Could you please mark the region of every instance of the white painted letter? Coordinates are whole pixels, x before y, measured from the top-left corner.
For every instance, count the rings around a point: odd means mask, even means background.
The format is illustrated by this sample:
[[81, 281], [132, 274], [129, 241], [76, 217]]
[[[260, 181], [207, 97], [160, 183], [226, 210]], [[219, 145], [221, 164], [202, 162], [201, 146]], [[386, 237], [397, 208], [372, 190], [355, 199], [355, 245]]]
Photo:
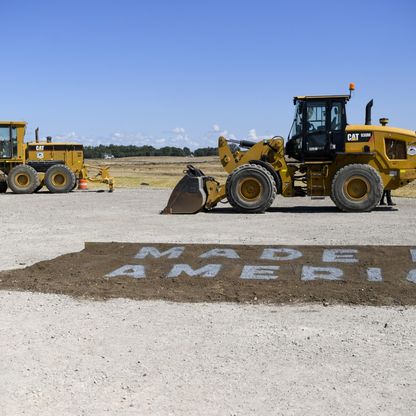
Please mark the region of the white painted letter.
[[343, 272], [340, 268], [326, 267], [321, 267], [303, 266], [301, 280], [307, 281], [312, 280], [320, 279], [327, 280], [342, 280]]
[[280, 266], [263, 266], [245, 265], [240, 276], [241, 279], [249, 279], [266, 280], [277, 279], [277, 276], [273, 274], [273, 271], [279, 270]]
[[278, 249], [264, 249], [260, 259], [269, 260], [286, 260], [284, 261], [294, 260], [299, 258], [303, 256], [303, 254], [299, 251], [294, 249], [288, 248], [280, 248]]
[[370, 281], [375, 282], [379, 282], [383, 281], [382, 273], [380, 268], [367, 268], [367, 280]]
[[192, 269], [192, 267], [187, 264], [175, 264], [167, 276], [169, 278], [175, 278], [179, 276], [184, 273], [191, 277], [199, 276], [208, 278], [212, 278], [216, 276], [220, 270], [222, 266], [221, 264], [209, 264], [200, 268], [196, 270]]
[[169, 249], [164, 252], [160, 252], [157, 248], [151, 247], [144, 247], [136, 254], [135, 258], [138, 259], [143, 259], [147, 257], [149, 255], [155, 258], [159, 258], [165, 256], [170, 259], [177, 258], [181, 256], [184, 250], [184, 247], [173, 247]]
[[359, 251], [355, 249], [325, 249], [323, 253], [323, 257], [322, 258], [323, 262], [329, 262], [350, 263], [356, 263], [359, 261], [353, 256]]
[[104, 276], [109, 278], [113, 277], [117, 277], [126, 276], [131, 277], [137, 279], [144, 278], [146, 277], [145, 273], [145, 269], [143, 265], [125, 265], [108, 274]]
[[407, 280], [412, 283], [416, 283], [416, 269], [411, 270], [408, 274], [407, 279]]
[[416, 249], [410, 249], [412, 260], [414, 262], [416, 262]]
[[224, 257], [230, 259], [238, 259], [240, 258], [236, 251], [232, 249], [220, 249], [216, 248], [208, 251], [199, 256], [201, 258], [222, 257]]

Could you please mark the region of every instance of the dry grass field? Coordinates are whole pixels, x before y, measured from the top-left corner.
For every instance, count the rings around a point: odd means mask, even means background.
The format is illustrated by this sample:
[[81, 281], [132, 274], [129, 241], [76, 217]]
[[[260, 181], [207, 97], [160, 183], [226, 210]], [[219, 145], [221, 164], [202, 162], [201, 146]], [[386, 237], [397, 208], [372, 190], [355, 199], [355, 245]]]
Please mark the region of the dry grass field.
[[[110, 170], [116, 181], [116, 187], [126, 188], [140, 187], [173, 188], [182, 176], [187, 164], [191, 164], [200, 169], [207, 175], [215, 177], [219, 182], [223, 183], [226, 179], [226, 174], [216, 156], [211, 157], [135, 157], [121, 158], [109, 160], [87, 160], [88, 164], [95, 165], [104, 164], [110, 166]], [[403, 197], [416, 197], [416, 181], [406, 186], [394, 191], [392, 195]]]
[[104, 164], [110, 166], [110, 171], [116, 182], [116, 187], [134, 187], [147, 186], [161, 188], [173, 188], [179, 180], [183, 176], [183, 172], [189, 163], [200, 169], [206, 174], [214, 177], [221, 181], [225, 181], [227, 175], [223, 169], [217, 157], [128, 157], [109, 160], [88, 160], [87, 163], [93, 165]]

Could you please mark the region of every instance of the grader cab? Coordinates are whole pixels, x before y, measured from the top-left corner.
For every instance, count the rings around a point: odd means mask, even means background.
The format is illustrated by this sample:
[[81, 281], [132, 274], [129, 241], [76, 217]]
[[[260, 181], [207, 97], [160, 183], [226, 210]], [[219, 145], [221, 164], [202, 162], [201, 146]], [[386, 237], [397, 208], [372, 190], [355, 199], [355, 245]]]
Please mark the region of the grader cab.
[[380, 125], [371, 125], [372, 100], [366, 105], [365, 124], [347, 124], [346, 105], [354, 88], [351, 83], [349, 95], [317, 96], [299, 96], [294, 98], [295, 116], [287, 142], [280, 136], [258, 142], [239, 141], [239, 150], [232, 151], [228, 143], [233, 141], [220, 137], [218, 143], [219, 159], [228, 176], [225, 184], [221, 184], [194, 168], [188, 168], [184, 177], [173, 191], [166, 207], [162, 212], [166, 214], [196, 213], [202, 209], [210, 210], [221, 201], [228, 201], [238, 212], [261, 213], [268, 209], [278, 194], [285, 197], [308, 196], [315, 198], [329, 197], [341, 211], [358, 212], [372, 211], [378, 204], [384, 190], [396, 189], [416, 179], [416, 132], [388, 126], [388, 118], [380, 119]]
[[33, 142], [25, 143], [24, 139], [26, 127], [26, 122], [4, 121], [0, 123], [0, 193], [6, 192], [8, 188], [15, 193], [23, 194], [38, 192], [44, 185], [51, 193], [64, 193], [72, 191], [77, 185], [78, 181], [83, 179], [108, 185], [111, 192], [113, 190], [114, 182], [108, 171], [108, 167], [97, 167], [98, 172], [96, 176], [90, 178], [87, 167], [84, 163], [84, 154], [82, 144], [53, 142], [49, 136], [46, 141], [39, 141], [38, 134], [38, 129], [36, 129], [36, 137]]

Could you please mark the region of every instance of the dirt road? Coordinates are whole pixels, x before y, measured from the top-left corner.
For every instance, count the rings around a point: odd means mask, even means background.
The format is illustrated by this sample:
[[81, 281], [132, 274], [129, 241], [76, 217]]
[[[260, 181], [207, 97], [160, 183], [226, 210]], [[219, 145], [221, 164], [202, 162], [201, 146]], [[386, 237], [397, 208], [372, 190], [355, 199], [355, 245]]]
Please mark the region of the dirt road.
[[[2, 291], [0, 295], [0, 344], [1, 348], [0, 381], [1, 415], [137, 415], [322, 415], [413, 415], [415, 406], [416, 366], [414, 355], [416, 340], [416, 309], [412, 307], [325, 306], [319, 305], [275, 306], [259, 305], [169, 303], [161, 301], [112, 300], [107, 302], [81, 301], [64, 296]], [[169, 191], [147, 190], [119, 190], [115, 193], [76, 193], [69, 195], [1, 195], [2, 220], [0, 261], [2, 270], [25, 266], [84, 248], [84, 241], [124, 241], [129, 242], [324, 245], [415, 245], [416, 213], [415, 200], [397, 198], [397, 209], [381, 208], [369, 214], [344, 214], [337, 211], [329, 200], [279, 199], [271, 212], [255, 216], [234, 214], [226, 207], [213, 213], [203, 213], [193, 216], [160, 216], [157, 212], [165, 205]]]

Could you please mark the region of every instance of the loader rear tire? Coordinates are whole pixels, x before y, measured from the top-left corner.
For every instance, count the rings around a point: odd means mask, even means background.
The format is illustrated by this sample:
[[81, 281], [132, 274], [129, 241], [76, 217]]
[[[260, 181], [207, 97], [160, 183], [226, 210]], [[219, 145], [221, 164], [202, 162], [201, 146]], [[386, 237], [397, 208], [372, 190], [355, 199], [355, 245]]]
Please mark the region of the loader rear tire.
[[378, 171], [371, 166], [363, 164], [351, 164], [340, 169], [336, 174], [332, 183], [331, 194], [331, 198], [339, 209], [346, 212], [368, 212], [374, 209], [378, 204], [382, 196], [383, 190], [383, 183]]
[[235, 169], [228, 177], [226, 183], [226, 194], [229, 202], [238, 212], [251, 213], [262, 213], [270, 207], [276, 197], [277, 191], [274, 179], [267, 169], [259, 165], [251, 164], [245, 164]]
[[76, 183], [76, 178], [74, 173], [66, 165], [58, 164], [53, 166], [48, 169], [45, 175], [45, 184], [48, 190], [52, 193], [67, 193], [71, 191], [74, 187]]
[[33, 167], [26, 165], [22, 164], [14, 167], [10, 171], [7, 178], [7, 183], [9, 187], [14, 193], [21, 194], [31, 194], [37, 189], [40, 184], [39, 176], [37, 172]]

